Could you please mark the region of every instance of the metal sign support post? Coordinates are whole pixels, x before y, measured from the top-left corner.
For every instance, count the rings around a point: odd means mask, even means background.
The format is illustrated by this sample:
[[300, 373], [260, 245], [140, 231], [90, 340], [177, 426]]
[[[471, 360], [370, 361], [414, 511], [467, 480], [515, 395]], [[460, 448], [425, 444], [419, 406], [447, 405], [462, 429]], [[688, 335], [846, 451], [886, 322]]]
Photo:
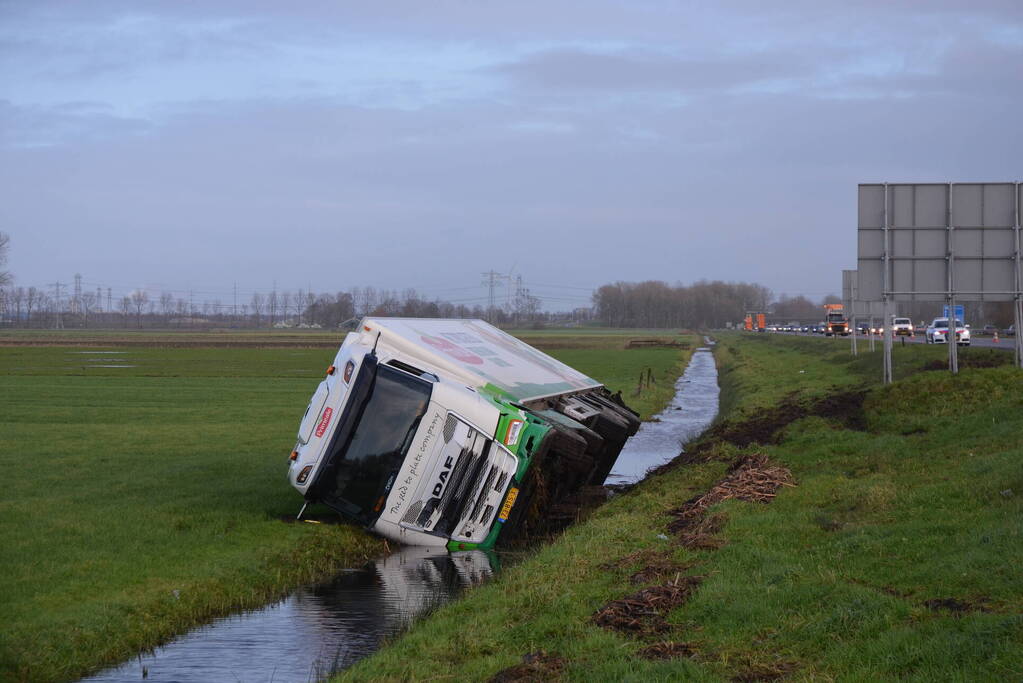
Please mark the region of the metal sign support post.
[[[893, 347], [891, 335], [885, 334], [883, 339], [884, 359], [884, 365], [885, 383], [890, 385], [893, 381], [893, 364], [892, 359]], [[890, 319], [892, 315], [891, 308], [891, 302], [885, 296], [884, 305], [884, 319]]]
[[[888, 184], [884, 183], [884, 189], [883, 252], [882, 256], [883, 274], [883, 314], [886, 319], [889, 315], [889, 293], [891, 289], [890, 258], [891, 245], [890, 240], [890, 228], [891, 218], [889, 214], [889, 199]], [[892, 347], [886, 336], [883, 347], [883, 384], [889, 384], [893, 383]], [[872, 343], [873, 345], [873, 336], [871, 336]]]
[[948, 306], [948, 330], [946, 334], [946, 343], [948, 347], [948, 356], [949, 370], [953, 375], [958, 374], [958, 348], [957, 325], [955, 301], [954, 262], [954, 243], [952, 219], [952, 185], [950, 184], [947, 196], [946, 217], [946, 245], [947, 291], [946, 302]]
[[1015, 312], [1014, 319], [1016, 361], [1018, 367], [1023, 368], [1023, 333], [1021, 333], [1021, 324], [1023, 324], [1023, 297], [1017, 296], [1014, 305]]
[[1015, 285], [1016, 293], [1014, 301], [1014, 320], [1016, 365], [1023, 369], [1023, 331], [1021, 327], [1023, 323], [1023, 258], [1021, 240], [1021, 231], [1023, 227], [1021, 223], [1021, 213], [1020, 198], [1022, 193], [1021, 183], [1016, 183], [1015, 202], [1015, 223], [1014, 227], [1015, 237]]
[[948, 299], [950, 310], [948, 333], [946, 335], [946, 342], [948, 346], [948, 359], [950, 372], [957, 375], [959, 370], [958, 357], [958, 350], [957, 323], [955, 303], [955, 295], [950, 295]]
[[[873, 352], [875, 351], [875, 341], [872, 333], [867, 336], [869, 336], [869, 343], [870, 351]], [[869, 330], [874, 330], [874, 319], [872, 315], [869, 319]]]
[[857, 342], [857, 336], [856, 318], [854, 315], [851, 319], [852, 330], [851, 331], [851, 353], [854, 357], [858, 355]]

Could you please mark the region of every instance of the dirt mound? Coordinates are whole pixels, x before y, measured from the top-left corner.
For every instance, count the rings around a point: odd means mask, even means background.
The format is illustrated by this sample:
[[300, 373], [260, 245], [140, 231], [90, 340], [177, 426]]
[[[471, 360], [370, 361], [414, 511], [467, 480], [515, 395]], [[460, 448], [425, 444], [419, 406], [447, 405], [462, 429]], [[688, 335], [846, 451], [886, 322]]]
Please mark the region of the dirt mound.
[[654, 475], [679, 465], [705, 462], [713, 458], [713, 453], [717, 444], [726, 442], [742, 448], [754, 443], [766, 444], [777, 442], [780, 430], [797, 420], [813, 416], [839, 420], [846, 428], [860, 430], [867, 428], [863, 410], [863, 404], [867, 394], [866, 389], [840, 392], [834, 392], [806, 403], [801, 403], [795, 394], [789, 396], [776, 406], [759, 410], [736, 421], [726, 421], [711, 427], [696, 444], [677, 458], [649, 473]]
[[593, 621], [597, 625], [610, 630], [641, 636], [662, 633], [670, 629], [664, 618], [672, 609], [684, 603], [692, 594], [705, 577], [701, 576], [680, 576], [671, 583], [646, 588], [629, 596], [611, 602], [598, 610], [593, 617]]
[[639, 656], [651, 660], [667, 660], [694, 657], [697, 653], [697, 649], [695, 645], [683, 642], [663, 641], [646, 647], [639, 651]]
[[743, 683], [750, 683], [762, 681], [771, 681], [783, 678], [794, 672], [799, 667], [798, 663], [784, 660], [767, 663], [759, 663], [747, 665], [731, 678], [732, 681]]
[[974, 601], [966, 600], [962, 600], [951, 597], [949, 598], [937, 598], [924, 601], [923, 605], [927, 608], [933, 611], [949, 611], [956, 615], [972, 612], [991, 612], [983, 603], [983, 599]]
[[651, 557], [643, 567], [628, 578], [631, 584], [640, 585], [669, 580], [677, 580], [681, 574], [691, 568], [691, 564], [681, 565], [675, 562], [665, 553], [660, 553]]
[[715, 514], [699, 520], [676, 532], [680, 543], [683, 547], [693, 550], [711, 550], [721, 548], [726, 542], [715, 535], [723, 528], [728, 516], [723, 514]]
[[523, 656], [523, 663], [501, 670], [490, 679], [490, 683], [511, 683], [531, 681], [545, 681], [556, 680], [560, 677], [565, 665], [565, 660], [559, 656], [541, 651], [528, 653]]
[[683, 543], [688, 535], [695, 539], [707, 535], [708, 531], [702, 526], [710, 523], [706, 518], [707, 508], [728, 499], [735, 499], [751, 502], [766, 503], [772, 501], [781, 486], [795, 487], [791, 473], [787, 468], [772, 465], [765, 454], [754, 454], [740, 460], [731, 467], [727, 476], [719, 481], [705, 494], [692, 498], [681, 506], [669, 512], [675, 519], [669, 524], [669, 531], [680, 536]]

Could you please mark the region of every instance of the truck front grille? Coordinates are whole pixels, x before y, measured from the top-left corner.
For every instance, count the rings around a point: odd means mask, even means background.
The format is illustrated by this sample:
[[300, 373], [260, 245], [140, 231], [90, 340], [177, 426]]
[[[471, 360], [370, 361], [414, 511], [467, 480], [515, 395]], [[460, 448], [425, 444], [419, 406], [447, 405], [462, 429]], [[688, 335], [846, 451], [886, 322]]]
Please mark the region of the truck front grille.
[[509, 483], [517, 468], [517, 460], [513, 455], [461, 421], [448, 421], [444, 428], [445, 444], [435, 456], [435, 461], [441, 462], [455, 455], [455, 460], [442, 493], [438, 497], [432, 496], [433, 479], [427, 479], [419, 492], [421, 497], [410, 505], [401, 518], [401, 523], [405, 526], [469, 542], [480, 542], [489, 530], [487, 525], [493, 521], [494, 510], [500, 506]]

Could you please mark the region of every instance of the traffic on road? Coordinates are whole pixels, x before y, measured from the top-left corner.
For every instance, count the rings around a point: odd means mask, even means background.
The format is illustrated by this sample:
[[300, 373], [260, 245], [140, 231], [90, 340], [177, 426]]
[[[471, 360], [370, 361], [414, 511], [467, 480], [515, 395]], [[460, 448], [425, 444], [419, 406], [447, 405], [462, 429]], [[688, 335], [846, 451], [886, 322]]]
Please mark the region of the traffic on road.
[[[1015, 333], [1014, 325], [1004, 329], [990, 325], [986, 325], [979, 329], [974, 329], [968, 324], [964, 325], [961, 320], [957, 320], [956, 335], [960, 346], [971, 346], [1012, 350]], [[910, 330], [906, 329], [906, 318], [894, 318], [894, 337], [897, 343], [912, 343], [923, 344], [932, 343], [943, 344], [948, 331], [948, 318], [937, 318], [925, 325], [914, 324], [910, 323]], [[764, 332], [809, 336], [827, 337], [824, 323], [810, 325], [793, 323], [789, 324], [769, 324], [764, 328]], [[855, 324], [850, 324], [850, 333], [862, 338], [883, 339], [884, 329], [878, 326], [871, 327], [869, 322], [862, 322], [857, 320]]]

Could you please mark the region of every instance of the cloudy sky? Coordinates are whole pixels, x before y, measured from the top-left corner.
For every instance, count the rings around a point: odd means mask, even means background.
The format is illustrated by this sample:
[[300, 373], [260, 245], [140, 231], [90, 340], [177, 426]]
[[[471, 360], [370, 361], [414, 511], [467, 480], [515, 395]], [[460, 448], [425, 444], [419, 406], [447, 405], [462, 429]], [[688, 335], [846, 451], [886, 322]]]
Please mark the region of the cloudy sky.
[[555, 310], [586, 304], [591, 287], [613, 280], [744, 280], [815, 298], [840, 290], [840, 269], [855, 267], [855, 184], [880, 181], [1023, 180], [1023, 4], [1018, 0], [683, 2], [631, 0], [312, 2], [52, 2], [0, 0], [0, 229], [12, 235], [11, 267], [19, 285], [68, 282], [77, 271], [89, 287], [207, 292], [225, 298], [236, 282], [240, 291], [310, 288], [319, 291], [373, 285], [474, 303], [482, 300], [481, 271], [514, 272]]

